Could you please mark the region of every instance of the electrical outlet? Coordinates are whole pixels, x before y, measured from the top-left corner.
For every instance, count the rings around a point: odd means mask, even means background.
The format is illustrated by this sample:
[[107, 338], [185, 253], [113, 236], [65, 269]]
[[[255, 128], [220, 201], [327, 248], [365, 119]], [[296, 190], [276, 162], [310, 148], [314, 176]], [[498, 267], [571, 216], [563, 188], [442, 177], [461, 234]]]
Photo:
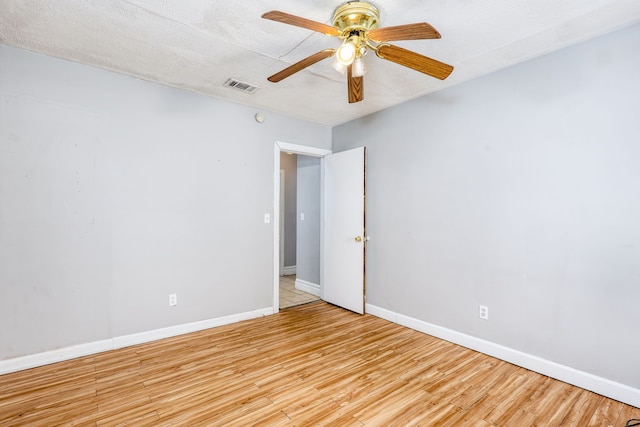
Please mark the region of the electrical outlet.
[[479, 305], [479, 316], [481, 319], [488, 320], [488, 307], [483, 305]]
[[177, 294], [169, 294], [169, 306], [173, 306], [177, 305]]

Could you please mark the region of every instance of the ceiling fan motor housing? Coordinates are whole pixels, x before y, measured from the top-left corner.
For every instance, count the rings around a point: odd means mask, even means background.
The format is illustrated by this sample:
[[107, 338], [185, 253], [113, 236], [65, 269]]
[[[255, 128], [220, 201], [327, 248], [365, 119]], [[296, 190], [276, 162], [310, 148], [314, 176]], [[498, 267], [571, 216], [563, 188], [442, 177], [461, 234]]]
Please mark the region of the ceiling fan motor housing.
[[335, 10], [333, 20], [334, 26], [342, 31], [342, 38], [346, 38], [350, 35], [356, 33], [360, 35], [364, 32], [366, 32], [379, 27], [379, 12], [377, 8], [370, 3], [362, 2], [347, 2]]

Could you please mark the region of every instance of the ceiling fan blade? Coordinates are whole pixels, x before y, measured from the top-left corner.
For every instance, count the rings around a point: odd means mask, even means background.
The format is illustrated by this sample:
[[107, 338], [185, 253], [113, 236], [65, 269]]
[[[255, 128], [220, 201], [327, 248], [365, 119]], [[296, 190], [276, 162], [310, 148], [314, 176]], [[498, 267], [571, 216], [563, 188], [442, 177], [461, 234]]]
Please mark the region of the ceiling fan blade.
[[332, 26], [293, 15], [279, 11], [271, 11], [263, 14], [262, 18], [284, 23], [308, 29], [331, 36], [337, 36], [341, 34], [340, 30]]
[[442, 37], [437, 30], [429, 24], [424, 22], [422, 23], [418, 23], [402, 25], [398, 26], [386, 27], [374, 29], [368, 32], [368, 38], [378, 42], [384, 42], [400, 40], [434, 39], [438, 39]]
[[319, 61], [330, 57], [335, 53], [335, 49], [325, 49], [310, 56], [288, 67], [269, 77], [268, 78], [269, 81], [276, 83], [309, 66], [314, 64]]
[[349, 103], [354, 103], [362, 101], [364, 99], [363, 86], [363, 77], [354, 77], [352, 74], [352, 65], [349, 65], [348, 70], [348, 99]]
[[383, 44], [376, 49], [376, 53], [379, 57], [413, 69], [444, 81], [450, 75], [454, 68], [453, 66], [444, 63], [409, 50], [398, 47], [393, 45]]

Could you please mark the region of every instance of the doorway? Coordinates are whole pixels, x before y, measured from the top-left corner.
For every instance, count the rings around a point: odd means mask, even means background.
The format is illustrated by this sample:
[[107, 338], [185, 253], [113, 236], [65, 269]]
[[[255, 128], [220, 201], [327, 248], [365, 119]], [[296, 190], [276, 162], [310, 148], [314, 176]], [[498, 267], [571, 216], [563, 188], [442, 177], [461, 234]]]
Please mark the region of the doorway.
[[320, 299], [320, 249], [321, 233], [320, 229], [321, 213], [321, 159], [314, 157], [281, 152], [280, 211], [280, 309], [288, 308]]
[[[281, 307], [280, 291], [281, 267], [288, 267], [281, 261], [284, 254], [283, 247], [281, 243], [281, 234], [282, 220], [286, 207], [281, 209], [281, 187], [282, 183], [281, 176], [281, 153], [290, 153], [303, 156], [315, 161], [319, 164], [319, 159], [332, 152], [328, 150], [280, 142], [275, 142], [274, 147], [274, 250], [273, 305], [276, 314]], [[320, 252], [318, 251], [316, 266], [317, 274], [310, 273], [308, 269], [309, 259], [305, 259], [300, 266], [302, 270], [298, 271], [298, 262], [296, 259], [296, 278], [288, 277], [288, 289], [295, 291], [306, 291], [319, 296], [322, 280]], [[298, 211], [296, 207], [296, 221], [306, 221], [309, 225], [309, 212]], [[313, 281], [305, 280], [307, 274], [313, 274]], [[293, 299], [304, 300], [302, 296], [298, 296]], [[284, 268], [288, 273], [293, 270]], [[316, 200], [316, 204], [320, 205], [320, 200]], [[303, 268], [306, 261], [307, 269]]]
[[[320, 242], [319, 261], [319, 281], [318, 292], [320, 299], [363, 315], [365, 307], [365, 247], [369, 238], [365, 231], [365, 170], [366, 148], [360, 147], [333, 154], [328, 150], [277, 142], [274, 145], [274, 198], [273, 210], [274, 214], [273, 239], [273, 312], [278, 313], [280, 306], [279, 298], [280, 232], [280, 156], [282, 151], [322, 158], [320, 164], [320, 201], [321, 211], [319, 215]], [[301, 279], [297, 276], [296, 283]]]

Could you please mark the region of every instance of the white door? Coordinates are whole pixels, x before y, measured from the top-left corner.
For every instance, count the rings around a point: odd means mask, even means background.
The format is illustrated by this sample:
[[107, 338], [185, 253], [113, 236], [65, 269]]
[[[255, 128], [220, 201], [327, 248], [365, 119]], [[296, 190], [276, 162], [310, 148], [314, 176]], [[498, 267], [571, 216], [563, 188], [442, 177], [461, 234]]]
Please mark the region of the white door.
[[365, 247], [366, 243], [365, 228], [365, 147], [355, 149], [328, 155], [323, 158], [323, 245], [322, 252], [323, 258], [322, 299], [328, 302], [358, 313], [363, 314], [365, 301]]

